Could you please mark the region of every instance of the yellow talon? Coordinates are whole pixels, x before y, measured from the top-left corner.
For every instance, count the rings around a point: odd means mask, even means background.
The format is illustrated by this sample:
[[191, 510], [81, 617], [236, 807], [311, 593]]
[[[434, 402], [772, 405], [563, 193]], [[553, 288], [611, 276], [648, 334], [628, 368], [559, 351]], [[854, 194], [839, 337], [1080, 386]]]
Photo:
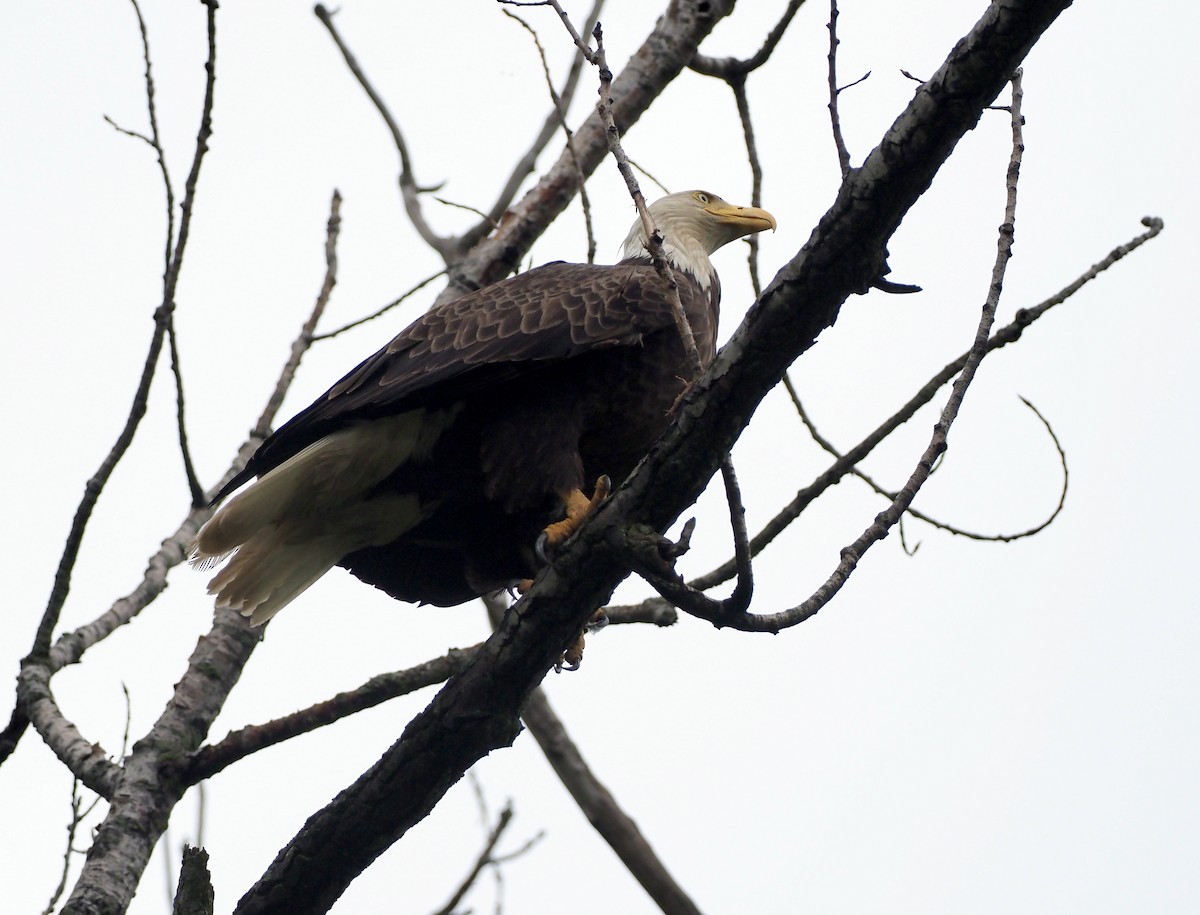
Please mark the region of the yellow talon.
[[565, 543], [578, 529], [581, 525], [611, 493], [611, 479], [605, 474], [597, 480], [592, 497], [590, 499], [577, 489], [561, 494], [565, 507], [565, 517], [561, 520], [548, 525], [542, 533], [543, 546], [553, 549]]

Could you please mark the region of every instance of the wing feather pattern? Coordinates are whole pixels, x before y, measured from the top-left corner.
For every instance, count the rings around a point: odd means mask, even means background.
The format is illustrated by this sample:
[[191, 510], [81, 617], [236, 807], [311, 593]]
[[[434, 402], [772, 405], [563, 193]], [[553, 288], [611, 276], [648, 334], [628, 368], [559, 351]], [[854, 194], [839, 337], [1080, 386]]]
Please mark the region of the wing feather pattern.
[[[222, 491], [220, 498], [254, 476], [261, 476], [324, 436], [356, 422], [395, 414], [424, 406], [444, 406], [485, 387], [520, 376], [551, 362], [572, 358], [597, 347], [636, 346], [648, 334], [674, 324], [662, 282], [649, 262], [638, 260], [603, 266], [555, 262], [523, 273], [430, 310], [336, 383], [327, 393], [276, 431], [256, 453], [246, 468]], [[688, 298], [708, 299], [693, 282], [681, 287], [688, 313], [694, 311]]]

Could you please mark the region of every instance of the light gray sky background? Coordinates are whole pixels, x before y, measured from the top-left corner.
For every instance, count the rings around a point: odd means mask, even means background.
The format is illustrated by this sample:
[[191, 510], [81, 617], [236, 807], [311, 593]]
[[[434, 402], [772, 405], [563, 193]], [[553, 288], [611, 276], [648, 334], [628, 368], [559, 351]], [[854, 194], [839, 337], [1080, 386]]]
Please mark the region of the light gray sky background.
[[[1061, 479], [1055, 451], [1019, 394], [1044, 411], [1069, 454], [1071, 489], [1063, 516], [1039, 537], [1007, 545], [966, 542], [912, 521], [905, 531], [922, 549], [909, 559], [894, 536], [872, 550], [840, 597], [814, 620], [776, 637], [720, 632], [688, 618], [669, 631], [615, 627], [592, 640], [582, 672], [547, 679], [549, 697], [588, 759], [705, 912], [1192, 912], [1200, 910], [1200, 683], [1196, 548], [1196, 232], [1194, 3], [1079, 0], [1036, 47], [1025, 65], [1026, 145], [1016, 235], [999, 321], [1047, 297], [1136, 233], [1145, 214], [1164, 217], [1166, 232], [984, 363], [940, 469], [917, 502], [924, 511], [976, 531], [1029, 528], [1053, 509]], [[109, 2], [12, 4], [0, 38], [2, 312], [5, 612], [0, 617], [0, 661], [11, 675], [31, 643], [77, 501], [124, 420], [161, 294], [163, 191], [151, 152], [102, 121], [146, 131], [140, 40], [130, 6]], [[367, 314], [440, 266], [404, 220], [390, 138], [306, 2], [222, 5], [214, 129], [179, 291], [177, 314], [195, 459], [206, 486], [220, 475], [257, 415], [321, 283], [326, 212], [334, 186], [345, 196], [338, 281], [326, 327]], [[1009, 150], [1008, 115], [994, 111], [966, 138], [890, 244], [893, 278], [925, 287], [917, 297], [855, 296], [793, 374], [820, 429], [848, 448], [969, 344], [988, 285]], [[382, 5], [348, 1], [338, 25], [408, 135], [418, 179], [454, 201], [486, 208], [548, 109], [540, 67], [526, 34], [487, 0]], [[211, 736], [283, 714], [485, 635], [483, 611], [400, 606], [338, 571], [319, 583], [274, 622]], [[307, 817], [377, 758], [433, 693], [404, 698], [236, 765], [208, 786], [205, 831], [220, 911], [228, 911]], [[544, 829], [545, 840], [505, 870], [506, 912], [652, 913], [652, 904], [578, 812], [526, 734], [476, 767], [494, 813], [510, 797], [517, 811], [508, 849]], [[839, 177], [825, 109], [826, 4], [803, 7], [771, 63], [748, 83], [766, 178], [762, 200], [781, 228], [762, 243], [764, 281], [793, 255], [833, 200]], [[136, 443], [102, 497], [84, 543], [61, 628], [86, 623], [139, 581], [146, 559], [186, 513], [186, 491], [173, 438], [173, 391], [162, 369]], [[89, 739], [119, 750], [129, 686], [134, 736], [155, 720], [212, 613], [201, 574], [178, 568], [163, 599], [53, 682], [62, 705]], [[987, 6], [982, 0], [843, 3], [841, 79], [871, 78], [842, 96], [841, 119], [857, 164], [914, 93], [900, 69], [928, 76]], [[674, 190], [700, 186], [745, 203], [751, 184], [730, 94], [721, 83], [684, 74], [625, 138], [630, 154]], [[59, 878], [70, 794], [69, 776], [32, 732], [0, 773], [5, 911], [40, 912]], [[441, 905], [469, 868], [484, 836], [467, 782], [345, 894], [338, 913], [429, 912]], [[756, 610], [778, 610], [808, 597], [883, 503], [846, 479], [760, 558]], [[203, 86], [203, 7], [147, 0], [160, 122], [178, 187], [190, 164]], [[768, 399], [736, 452], [753, 530], [827, 465], [779, 391]], [[311, 351], [282, 413], [289, 416], [429, 305], [434, 287], [402, 311]], [[613, 260], [634, 213], [611, 164], [589, 182], [602, 260]], [[744, 0], [702, 50], [749, 56], [785, 4]], [[603, 16], [610, 63], [619, 67], [649, 31], [661, 4], [613, 0]], [[935, 413], [927, 409], [866, 464], [881, 483], [900, 486], [926, 443]], [[706, 571], [729, 551], [721, 498], [707, 495], [688, 572]], [[535, 247], [531, 261], [584, 258], [586, 243], [576, 206]], [[720, 253], [726, 335], [751, 301], [739, 245]], [[528, 9], [559, 76], [572, 52], [549, 10]], [[163, 860], [153, 862], [131, 910], [139, 915], [166, 910]], [[171, 822], [171, 842], [196, 839], [196, 800], [187, 797]], [[427, 201], [438, 230], [462, 230], [474, 217]], [[596, 96], [589, 72], [571, 115], [578, 124]], [[487, 880], [470, 904], [491, 910]], [[633, 581], [618, 596], [648, 593]]]

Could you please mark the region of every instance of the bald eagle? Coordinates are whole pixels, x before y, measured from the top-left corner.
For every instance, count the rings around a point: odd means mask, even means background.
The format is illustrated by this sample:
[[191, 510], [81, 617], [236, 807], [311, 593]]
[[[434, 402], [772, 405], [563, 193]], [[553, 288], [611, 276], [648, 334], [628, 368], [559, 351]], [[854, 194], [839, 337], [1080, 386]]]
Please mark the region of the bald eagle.
[[[257, 625], [267, 621], [336, 564], [399, 600], [448, 606], [511, 586], [538, 571], [535, 543], [544, 531], [562, 540], [596, 500], [582, 494], [588, 480], [625, 478], [667, 425], [672, 406], [693, 374], [672, 314], [666, 286], [651, 261], [640, 219], [630, 231], [616, 266], [551, 262], [428, 311], [262, 443], [245, 468], [216, 495], [215, 504], [256, 476], [258, 480], [226, 503], [198, 532], [192, 561], [205, 568], [231, 558], [209, 583], [218, 608], [236, 609]], [[707, 191], [692, 191], [665, 196], [650, 207], [703, 363], [714, 356], [720, 289], [709, 255], [730, 241], [777, 225], [765, 209], [733, 206]]]

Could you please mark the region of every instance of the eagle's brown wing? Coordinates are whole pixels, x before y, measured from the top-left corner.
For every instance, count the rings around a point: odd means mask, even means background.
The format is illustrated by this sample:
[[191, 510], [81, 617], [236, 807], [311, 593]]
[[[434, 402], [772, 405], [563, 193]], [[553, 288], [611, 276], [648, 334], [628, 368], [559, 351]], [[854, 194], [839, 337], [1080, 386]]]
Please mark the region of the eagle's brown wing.
[[[639, 345], [645, 335], [673, 324], [664, 284], [647, 261], [627, 261], [617, 265], [548, 264], [464, 296], [427, 312], [267, 439], [243, 471], [221, 492], [220, 498], [254, 476], [261, 476], [319, 439], [351, 423], [396, 414], [420, 407], [451, 404], [482, 388], [506, 381], [548, 362], [572, 358], [599, 347]], [[694, 324], [710, 312], [699, 300], [708, 298], [690, 277], [680, 285], [685, 307]], [[699, 336], [705, 330], [711, 340], [711, 329], [693, 327]]]

